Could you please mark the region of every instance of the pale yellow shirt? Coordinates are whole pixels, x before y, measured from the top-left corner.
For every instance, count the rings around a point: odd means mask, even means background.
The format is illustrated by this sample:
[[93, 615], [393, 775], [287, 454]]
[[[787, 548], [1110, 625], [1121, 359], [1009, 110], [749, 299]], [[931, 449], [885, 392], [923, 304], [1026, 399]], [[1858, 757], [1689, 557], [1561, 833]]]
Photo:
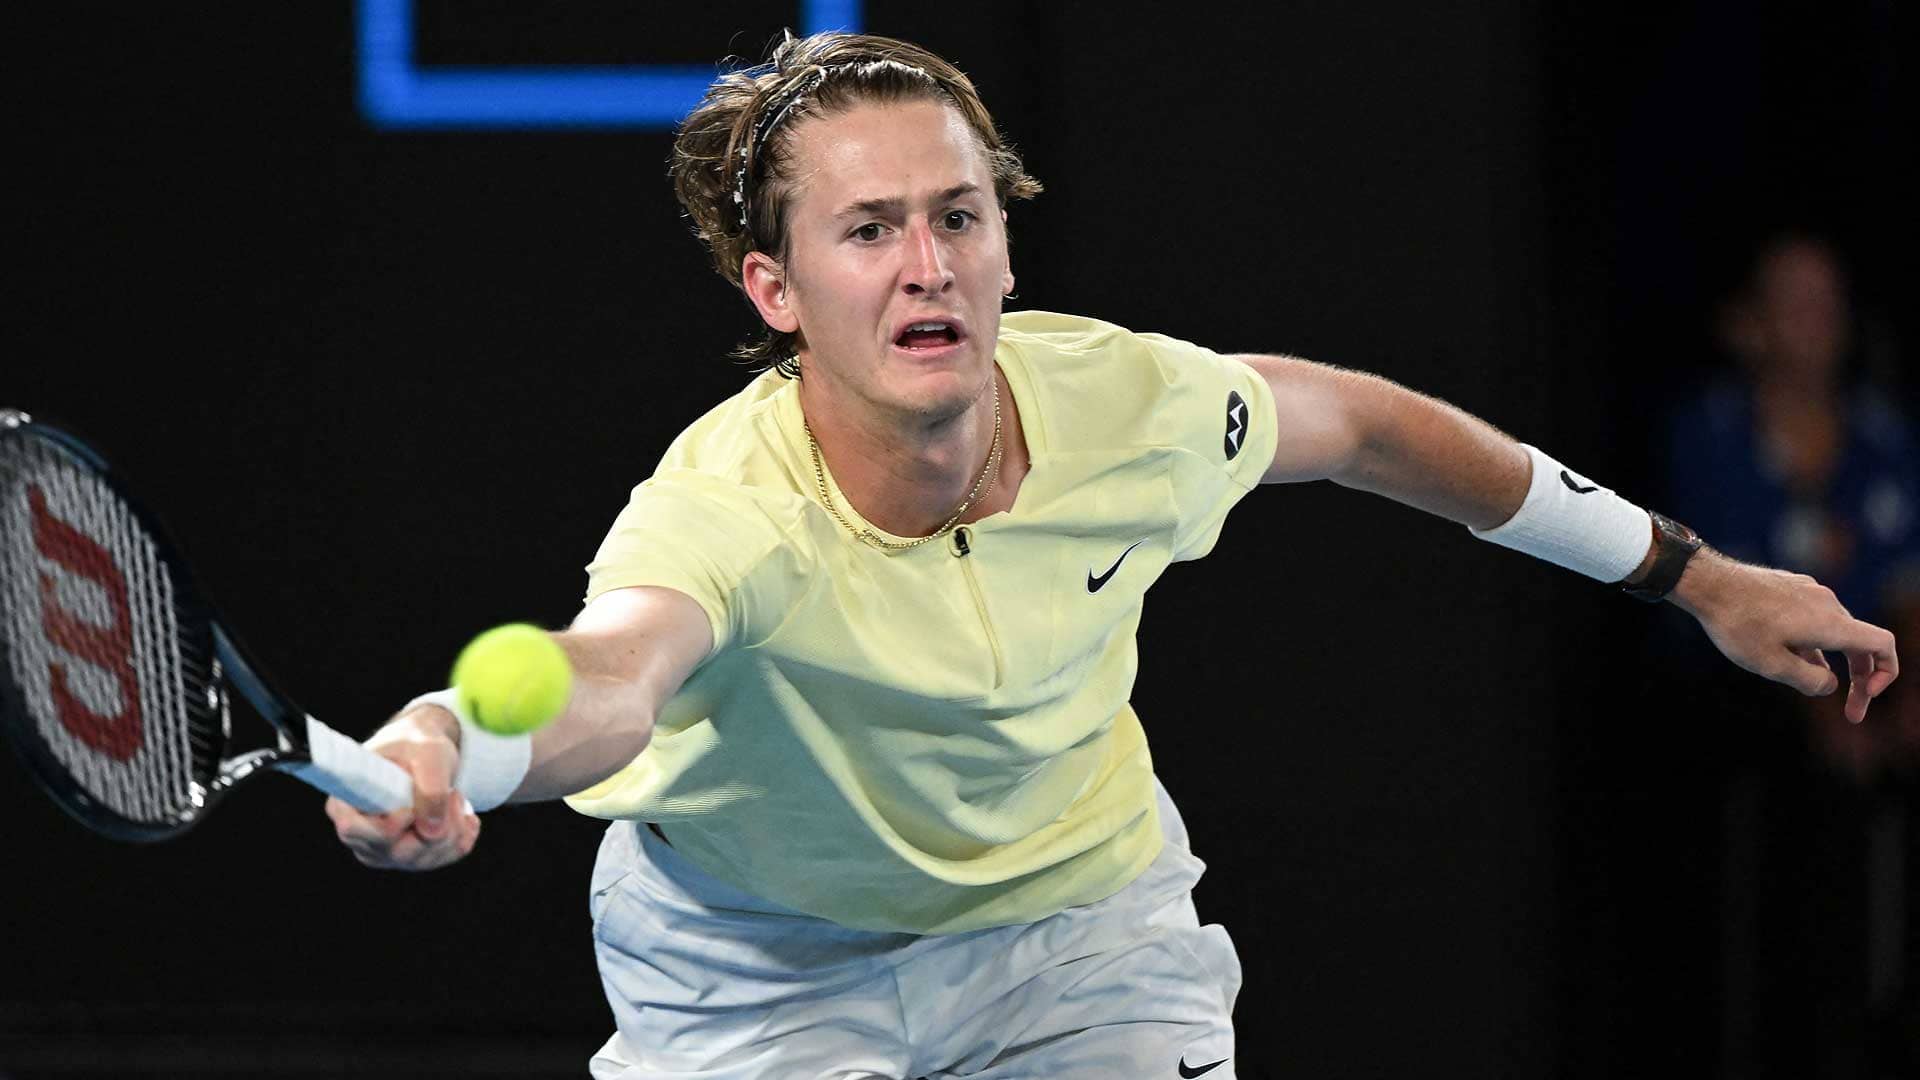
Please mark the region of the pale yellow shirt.
[[[853, 928], [939, 934], [1032, 921], [1115, 894], [1154, 860], [1162, 845], [1146, 738], [1128, 700], [1137, 670], [1135, 635], [1146, 590], [1169, 564], [1211, 551], [1228, 510], [1256, 484], [1274, 455], [1273, 404], [1267, 383], [1247, 365], [1188, 343], [1075, 316], [1022, 311], [1004, 316], [995, 356], [1017, 403], [1032, 464], [1011, 507], [919, 548], [888, 552], [859, 541], [820, 504], [795, 384], [769, 371], [688, 427], [620, 513], [589, 569], [588, 599], [620, 587], [663, 585], [692, 596], [712, 620], [715, 650], [661, 713], [650, 746], [622, 771], [567, 801], [586, 815], [659, 822], [676, 849], [712, 875], [752, 894]], [[841, 513], [867, 525], [833, 488]]]

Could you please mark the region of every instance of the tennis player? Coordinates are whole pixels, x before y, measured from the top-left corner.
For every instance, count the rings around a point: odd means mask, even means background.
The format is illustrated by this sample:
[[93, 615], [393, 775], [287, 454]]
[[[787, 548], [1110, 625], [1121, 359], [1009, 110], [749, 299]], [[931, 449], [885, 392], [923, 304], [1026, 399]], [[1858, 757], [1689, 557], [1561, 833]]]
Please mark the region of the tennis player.
[[1001, 311], [1013, 285], [1005, 207], [1038, 192], [962, 73], [924, 49], [886, 38], [829, 34], [785, 41], [766, 66], [721, 78], [686, 122], [674, 149], [674, 185], [723, 275], [747, 294], [766, 330], [745, 352], [771, 367], [685, 430], [618, 516], [592, 563], [584, 611], [558, 638], [579, 673], [566, 714], [528, 740], [488, 736], [457, 715], [446, 691], [416, 700], [369, 741], [415, 776], [416, 808], [377, 818], [328, 803], [341, 840], [367, 865], [425, 870], [458, 860], [477, 840], [476, 808], [563, 797], [578, 811], [610, 820], [590, 887], [598, 963], [618, 1028], [590, 1063], [596, 1078], [1029, 1077], [1234, 1077], [1233, 1009], [1242, 969], [1225, 929], [1199, 923], [1190, 894], [1202, 871], [1129, 703], [1143, 595], [1169, 564], [1206, 555], [1232, 507], [1257, 485], [1329, 478], [1455, 520], [1481, 537], [1689, 611], [1734, 664], [1816, 696], [1839, 685], [1818, 650], [1844, 651], [1851, 671], [1846, 713], [1857, 722], [1897, 673], [1892, 635], [1854, 619], [1813, 579], [1728, 560], [1686, 529], [1454, 408], [1371, 375], [1280, 356], [1225, 356], [1188, 342], [1066, 314]]

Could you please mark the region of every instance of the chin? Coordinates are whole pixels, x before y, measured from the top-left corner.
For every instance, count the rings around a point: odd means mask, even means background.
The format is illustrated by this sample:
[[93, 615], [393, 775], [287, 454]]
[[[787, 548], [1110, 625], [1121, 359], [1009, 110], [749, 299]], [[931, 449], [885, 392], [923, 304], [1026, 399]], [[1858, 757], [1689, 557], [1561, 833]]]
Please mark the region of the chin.
[[930, 367], [922, 366], [910, 371], [896, 384], [901, 392], [897, 400], [907, 410], [924, 419], [935, 422], [961, 416], [981, 395], [991, 393], [991, 372], [981, 373], [973, 364], [961, 363]]

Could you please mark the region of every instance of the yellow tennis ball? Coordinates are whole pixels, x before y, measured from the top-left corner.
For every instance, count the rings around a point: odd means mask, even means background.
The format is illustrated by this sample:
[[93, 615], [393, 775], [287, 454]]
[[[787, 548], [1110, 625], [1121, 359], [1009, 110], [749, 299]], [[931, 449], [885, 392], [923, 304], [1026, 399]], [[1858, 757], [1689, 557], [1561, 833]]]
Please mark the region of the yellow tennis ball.
[[483, 730], [502, 735], [527, 734], [549, 723], [565, 709], [572, 687], [573, 672], [566, 654], [547, 632], [532, 624], [516, 623], [499, 626], [477, 636], [461, 651], [452, 669], [451, 682], [468, 717]]

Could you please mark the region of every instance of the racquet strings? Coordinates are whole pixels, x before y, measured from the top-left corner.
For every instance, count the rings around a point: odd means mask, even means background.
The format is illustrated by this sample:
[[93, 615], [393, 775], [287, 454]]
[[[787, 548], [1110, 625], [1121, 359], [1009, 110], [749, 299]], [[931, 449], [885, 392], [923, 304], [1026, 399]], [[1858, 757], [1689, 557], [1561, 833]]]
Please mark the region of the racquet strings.
[[216, 688], [211, 629], [191, 608], [190, 589], [178, 582], [156, 539], [131, 507], [99, 474], [40, 437], [0, 437], [0, 645], [5, 645], [0, 674], [11, 684], [9, 697], [26, 716], [13, 718], [16, 737], [27, 735], [44, 750], [38, 757], [65, 772], [76, 790], [53, 792], [89, 815], [101, 809], [136, 825], [166, 828], [185, 823], [204, 805], [228, 731], [224, 699]]

